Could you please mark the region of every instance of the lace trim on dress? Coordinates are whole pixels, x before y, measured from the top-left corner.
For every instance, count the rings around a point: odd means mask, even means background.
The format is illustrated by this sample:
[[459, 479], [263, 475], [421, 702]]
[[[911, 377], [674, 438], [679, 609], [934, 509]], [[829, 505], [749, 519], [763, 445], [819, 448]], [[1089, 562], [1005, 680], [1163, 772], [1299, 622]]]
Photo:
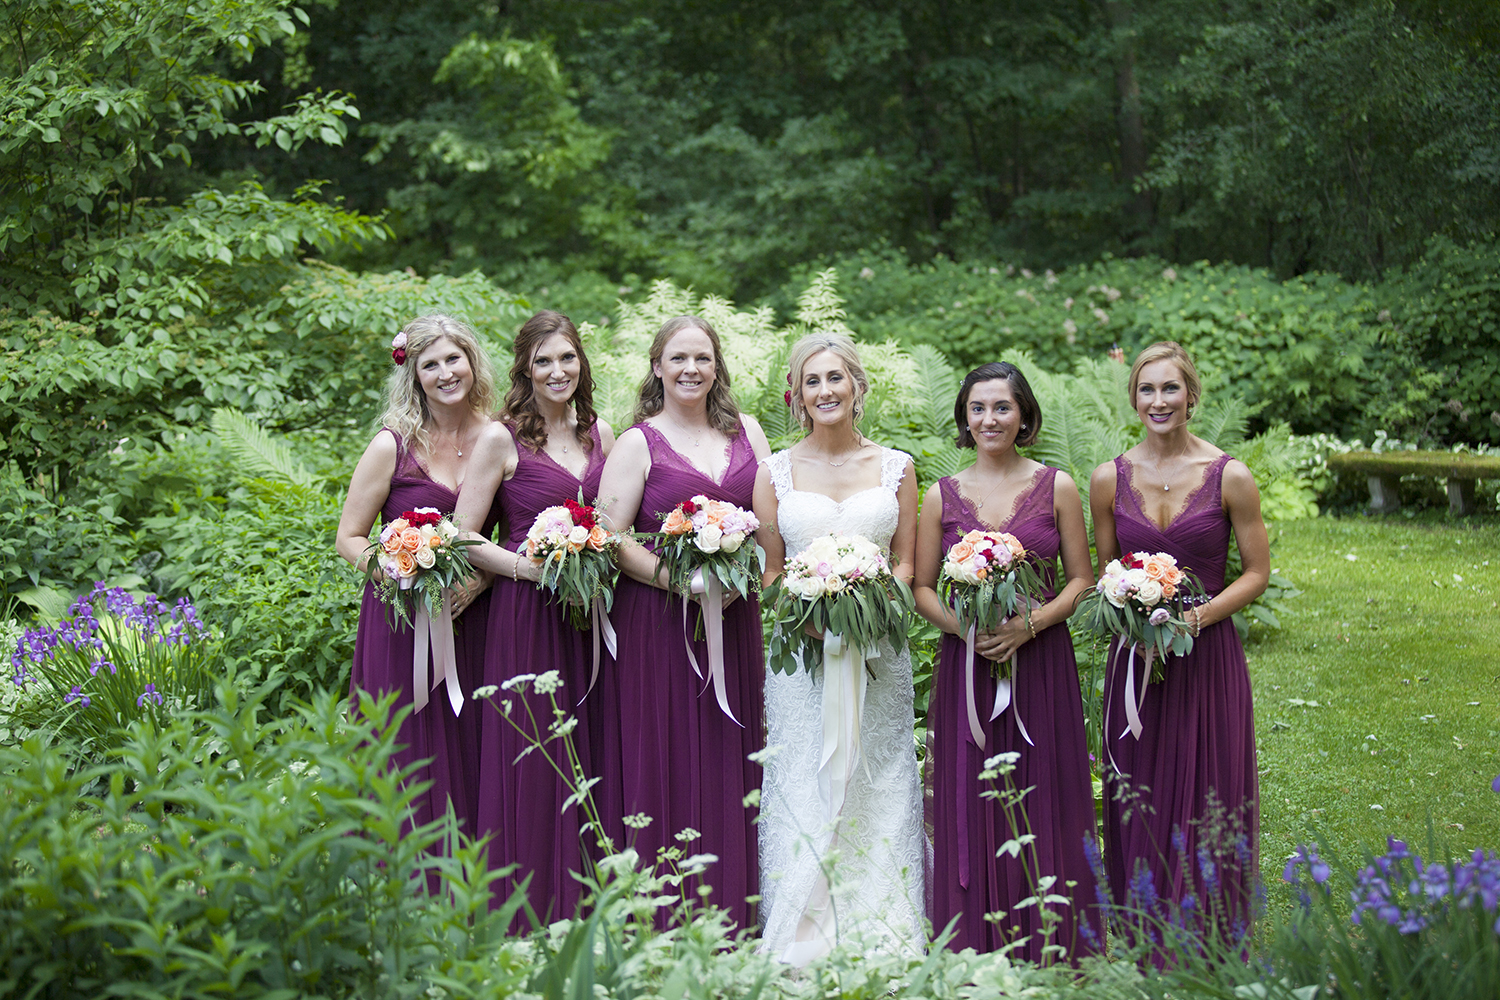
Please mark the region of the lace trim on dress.
[[724, 450], [725, 464], [720, 476], [715, 477], [697, 466], [675, 449], [661, 432], [647, 422], [643, 421], [633, 426], [641, 429], [647, 440], [653, 466], [659, 464], [694, 473], [716, 486], [722, 486], [734, 464], [735, 448], [746, 436], [742, 422], [738, 434], [730, 436]]
[[[1122, 454], [1115, 459], [1117, 477], [1116, 500], [1117, 509], [1124, 510], [1123, 503], [1127, 496], [1134, 505], [1134, 513], [1143, 521], [1164, 532], [1170, 529], [1173, 524], [1190, 514], [1221, 505], [1222, 492], [1221, 487], [1223, 470], [1232, 457], [1225, 452], [1207, 467], [1200, 483], [1189, 491], [1183, 504], [1169, 519], [1165, 526], [1160, 524], [1144, 510], [1144, 495], [1135, 485], [1133, 479], [1134, 465]], [[1123, 480], [1127, 489], [1122, 492], [1117, 486]]]
[[955, 477], [944, 477], [941, 481], [945, 511], [950, 502], [959, 509], [959, 515], [954, 518], [955, 523], [963, 523], [998, 531], [1010, 531], [1012, 526], [1023, 512], [1030, 512], [1030, 508], [1039, 505], [1034, 502], [1041, 492], [1044, 485], [1048, 487], [1045, 506], [1050, 510], [1052, 506], [1051, 488], [1057, 469], [1044, 465], [1034, 473], [1031, 482], [1021, 490], [1013, 500], [1006, 517], [997, 524], [992, 524], [981, 517], [976, 507], [962, 491]]
[[772, 455], [765, 461], [778, 502], [783, 501], [788, 493], [792, 491], [792, 472], [789, 452], [784, 450]]
[[881, 486], [894, 491], [899, 487], [911, 458], [907, 453], [892, 448], [882, 448]]

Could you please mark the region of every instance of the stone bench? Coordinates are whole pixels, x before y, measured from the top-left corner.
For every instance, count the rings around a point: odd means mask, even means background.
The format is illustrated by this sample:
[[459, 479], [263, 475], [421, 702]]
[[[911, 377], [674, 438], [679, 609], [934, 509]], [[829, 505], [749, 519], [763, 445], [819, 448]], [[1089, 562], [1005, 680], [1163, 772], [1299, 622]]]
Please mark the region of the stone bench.
[[1371, 497], [1370, 509], [1371, 513], [1392, 513], [1400, 508], [1398, 488], [1400, 478], [1406, 474], [1445, 479], [1450, 512], [1455, 515], [1470, 515], [1477, 509], [1475, 483], [1479, 479], [1500, 480], [1500, 456], [1428, 451], [1407, 451], [1385, 452], [1356, 451], [1328, 456], [1327, 464], [1334, 472], [1366, 475]]

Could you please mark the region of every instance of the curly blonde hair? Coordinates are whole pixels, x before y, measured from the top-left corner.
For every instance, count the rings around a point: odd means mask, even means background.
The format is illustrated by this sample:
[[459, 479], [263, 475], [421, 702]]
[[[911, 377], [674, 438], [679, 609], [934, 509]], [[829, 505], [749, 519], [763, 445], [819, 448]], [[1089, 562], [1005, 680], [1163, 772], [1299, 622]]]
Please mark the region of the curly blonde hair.
[[400, 331], [407, 336], [405, 362], [394, 367], [387, 381], [387, 406], [382, 418], [382, 426], [394, 431], [408, 450], [425, 452], [429, 444], [427, 429], [431, 414], [417, 375], [417, 362], [423, 352], [440, 339], [449, 338], [467, 357], [473, 376], [473, 384], [468, 396], [469, 407], [475, 412], [488, 416], [493, 414], [497, 398], [493, 365], [474, 334], [466, 325], [446, 315], [434, 314], [413, 319]]
[[853, 419], [856, 427], [862, 419], [865, 411], [865, 398], [869, 390], [869, 378], [860, 360], [855, 344], [849, 336], [839, 333], [822, 332], [805, 335], [794, 344], [788, 359], [790, 392], [790, 408], [792, 416], [805, 433], [811, 428], [811, 420], [802, 397], [801, 388], [802, 374], [807, 362], [818, 353], [827, 351], [837, 356], [854, 384]]
[[664, 388], [661, 378], [655, 374], [655, 367], [661, 360], [667, 344], [673, 336], [684, 330], [695, 328], [702, 330], [710, 341], [714, 356], [715, 380], [708, 393], [706, 403], [708, 421], [711, 427], [730, 437], [737, 435], [740, 429], [740, 412], [731, 390], [731, 380], [718, 334], [706, 320], [700, 317], [688, 315], [672, 318], [665, 322], [654, 338], [649, 353], [649, 368], [641, 384], [632, 421], [639, 423], [660, 412], [664, 404]]

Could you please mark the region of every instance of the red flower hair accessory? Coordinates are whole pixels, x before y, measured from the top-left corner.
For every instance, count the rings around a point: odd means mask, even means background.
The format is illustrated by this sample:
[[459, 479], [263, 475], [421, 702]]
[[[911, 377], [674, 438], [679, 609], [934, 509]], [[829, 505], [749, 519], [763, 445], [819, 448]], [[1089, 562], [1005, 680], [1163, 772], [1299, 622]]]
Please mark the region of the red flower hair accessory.
[[393, 339], [391, 346], [392, 348], [392, 357], [395, 364], [399, 366], [404, 365], [407, 355], [406, 349], [407, 341], [407, 336], [404, 331], [398, 333]]

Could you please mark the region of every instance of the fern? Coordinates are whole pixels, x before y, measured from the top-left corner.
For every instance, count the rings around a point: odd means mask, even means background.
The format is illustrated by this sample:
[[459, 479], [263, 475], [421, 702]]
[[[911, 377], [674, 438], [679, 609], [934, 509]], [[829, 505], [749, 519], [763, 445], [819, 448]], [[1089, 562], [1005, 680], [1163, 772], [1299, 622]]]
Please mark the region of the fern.
[[212, 426], [216, 439], [233, 457], [240, 467], [240, 471], [253, 478], [263, 478], [282, 482], [309, 491], [316, 489], [318, 480], [295, 457], [290, 447], [285, 443], [276, 439], [246, 414], [234, 408], [217, 408], [212, 413]]
[[1240, 395], [1217, 396], [1213, 401], [1200, 404], [1195, 413], [1190, 429], [1202, 439], [1226, 451], [1233, 453], [1236, 445], [1242, 443], [1253, 410]]
[[799, 295], [797, 321], [810, 330], [837, 330], [845, 333], [849, 332], [842, 320], [846, 317], [842, 297], [836, 292], [837, 273], [835, 268], [828, 268], [815, 275], [807, 288]]

